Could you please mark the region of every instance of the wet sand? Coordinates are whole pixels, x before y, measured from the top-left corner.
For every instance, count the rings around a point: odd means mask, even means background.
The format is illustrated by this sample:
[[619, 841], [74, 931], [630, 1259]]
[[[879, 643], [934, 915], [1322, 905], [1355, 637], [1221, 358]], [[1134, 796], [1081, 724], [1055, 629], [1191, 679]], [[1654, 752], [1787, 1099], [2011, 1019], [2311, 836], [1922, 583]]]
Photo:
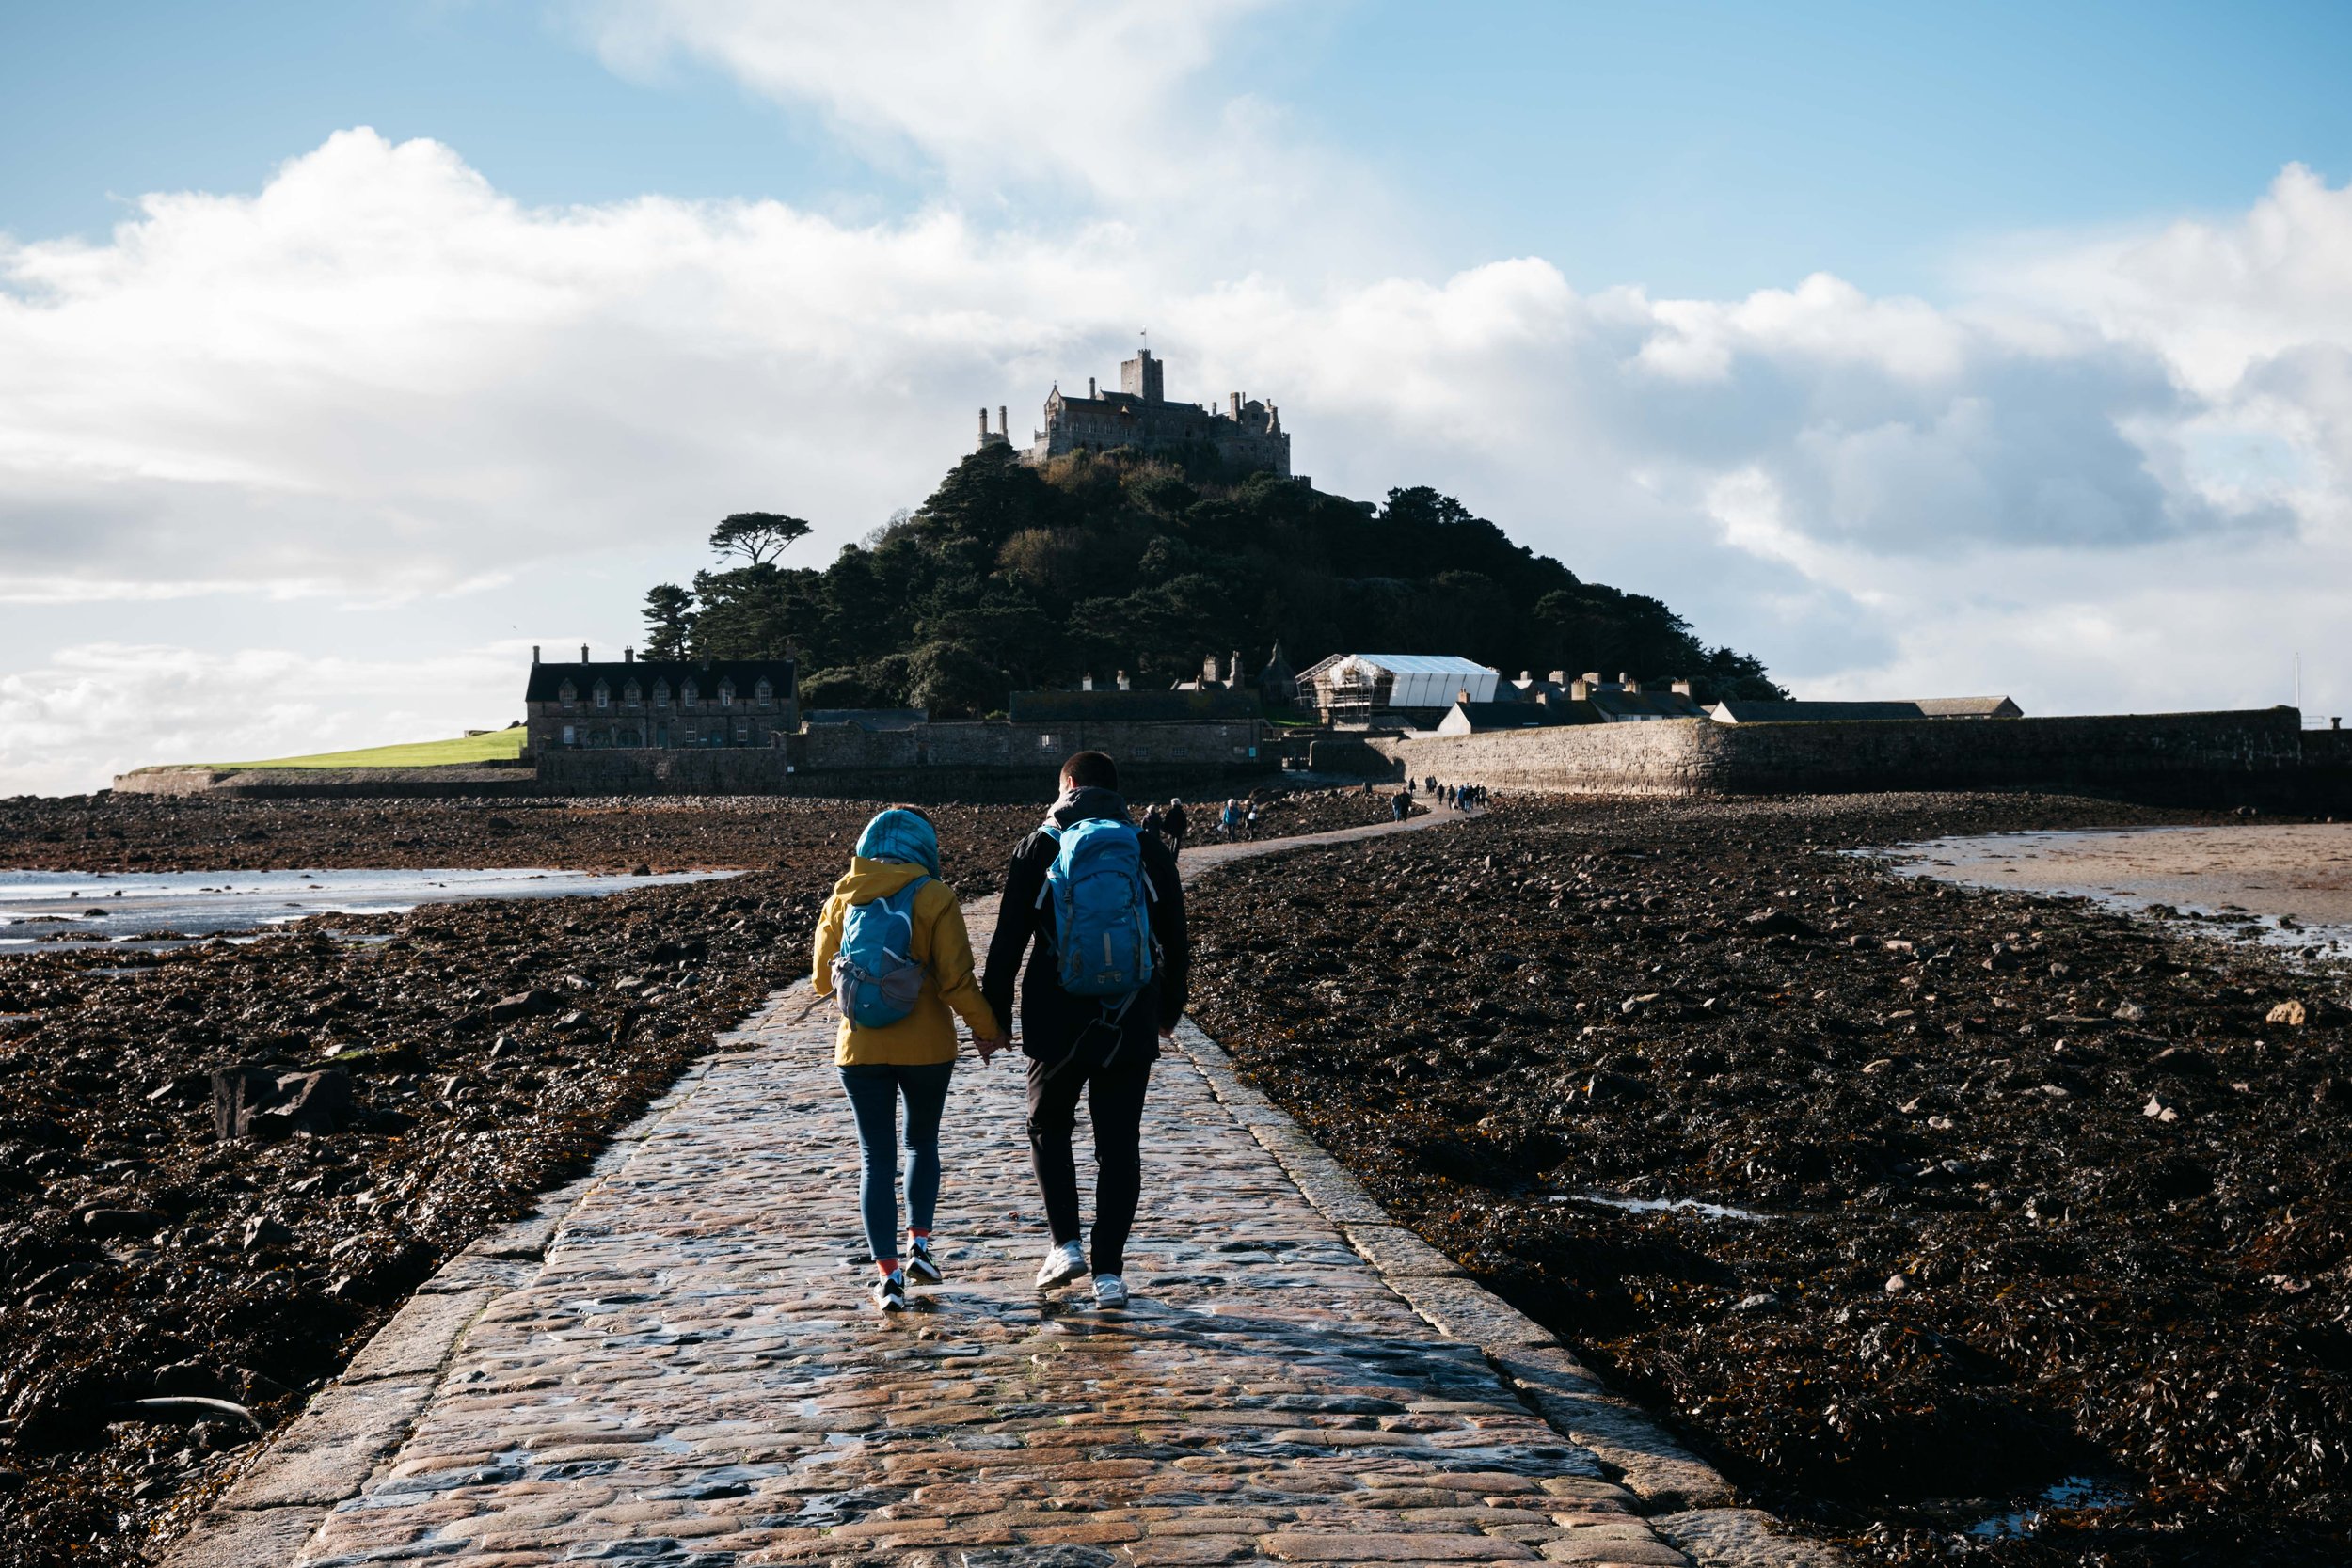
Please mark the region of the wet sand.
[[2325, 939], [2352, 945], [2352, 823], [2202, 827], [2164, 826], [2111, 831], [2008, 833], [1931, 840], [1892, 852], [1897, 870], [1974, 887], [2093, 898], [2119, 908], [2143, 910], [2161, 905], [2194, 914], [2260, 917], [2271, 933], [2284, 921], [2297, 942]]

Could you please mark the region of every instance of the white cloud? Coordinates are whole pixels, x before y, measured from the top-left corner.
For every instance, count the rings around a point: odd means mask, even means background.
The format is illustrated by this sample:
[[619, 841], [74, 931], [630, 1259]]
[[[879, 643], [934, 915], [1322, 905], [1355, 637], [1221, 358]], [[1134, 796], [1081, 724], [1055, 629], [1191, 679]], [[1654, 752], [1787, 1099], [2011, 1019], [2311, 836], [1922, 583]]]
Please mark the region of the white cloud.
[[513, 672], [529, 652], [514, 644], [493, 644], [410, 658], [368, 660], [290, 649], [203, 650], [179, 646], [96, 642], [59, 649], [34, 668], [0, 675], [0, 795], [100, 784], [114, 773], [151, 763], [241, 761], [442, 737], [466, 725], [488, 728], [503, 723], [517, 706]]
[[[117, 764], [395, 738], [511, 716], [480, 633], [442, 635], [418, 657], [473, 673], [400, 684], [401, 660], [358, 661], [345, 685], [293, 674], [294, 708], [251, 708], [214, 695], [269, 660], [271, 599], [432, 606], [443, 627], [524, 584], [605, 626], [628, 623], [648, 557], [691, 564], [711, 519], [754, 505], [811, 516], [818, 557], [923, 494], [968, 442], [976, 405], [1034, 407], [1050, 381], [1107, 372], [1148, 321], [1180, 397], [1245, 389], [1280, 404], [1302, 466], [1326, 486], [1375, 497], [1392, 484], [1437, 483], [1587, 576], [1659, 595], [1811, 691], [2014, 689], [2029, 707], [2192, 706], [2275, 700], [2293, 648], [2309, 653], [2314, 690], [2352, 699], [2334, 588], [2352, 566], [2345, 465], [2352, 456], [2352, 196], [2292, 168], [2242, 217], [2015, 255], [1962, 307], [1872, 297], [1826, 274], [1737, 300], [1657, 300], [1630, 285], [1581, 292], [1541, 258], [1508, 259], [1440, 277], [1234, 267], [1097, 211], [1046, 230], [980, 223], [954, 205], [862, 226], [765, 200], [529, 209], [500, 194], [447, 147], [352, 130], [288, 164], [255, 196], [153, 196], [104, 244], [0, 241], [0, 603], [142, 612], [197, 598], [220, 607], [212, 629], [130, 658], [85, 629], [57, 656], [0, 626], [1, 781], [87, 788]], [[919, 150], [975, 134], [954, 118], [903, 133]], [[1188, 44], [1174, 51], [1166, 101], [1188, 92]], [[824, 47], [854, 53], [861, 21], [842, 21]], [[1124, 190], [1108, 166], [1068, 177]]]

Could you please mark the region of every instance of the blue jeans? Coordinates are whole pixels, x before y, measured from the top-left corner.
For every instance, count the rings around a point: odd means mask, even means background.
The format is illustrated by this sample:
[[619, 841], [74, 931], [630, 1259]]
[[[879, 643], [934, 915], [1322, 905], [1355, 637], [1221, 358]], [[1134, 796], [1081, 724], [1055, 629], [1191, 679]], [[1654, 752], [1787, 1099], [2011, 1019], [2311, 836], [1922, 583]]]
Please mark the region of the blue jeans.
[[953, 1067], [952, 1062], [916, 1066], [861, 1064], [837, 1068], [855, 1118], [861, 1148], [861, 1215], [873, 1259], [900, 1257], [896, 1195], [899, 1135], [898, 1109], [902, 1095], [904, 1102], [905, 1180], [911, 1229], [930, 1230], [940, 1181], [939, 1132]]

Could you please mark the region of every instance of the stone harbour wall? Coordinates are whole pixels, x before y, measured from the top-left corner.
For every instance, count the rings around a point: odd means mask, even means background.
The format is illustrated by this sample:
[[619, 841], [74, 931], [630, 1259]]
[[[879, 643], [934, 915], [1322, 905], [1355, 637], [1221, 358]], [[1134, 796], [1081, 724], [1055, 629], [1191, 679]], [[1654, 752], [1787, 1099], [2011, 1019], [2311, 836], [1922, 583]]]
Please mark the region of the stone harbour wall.
[[771, 748], [556, 750], [540, 759], [538, 776], [541, 793], [576, 795], [795, 793], [902, 798], [915, 800], [1051, 798], [1062, 761], [1080, 750], [1104, 750], [1119, 762], [1122, 785], [1135, 794], [1252, 779], [1277, 766], [1255, 721], [1222, 723], [1088, 723], [1017, 725], [1002, 722], [934, 723], [870, 732], [850, 725], [814, 725]]
[[2352, 778], [2340, 743], [2315, 738], [2330, 732], [2302, 732], [2297, 712], [2284, 709], [1978, 721], [1932, 720], [1728, 725], [1699, 720], [1579, 726], [1462, 736], [1415, 736], [1369, 742], [1401, 777], [1482, 783], [1494, 787], [1580, 793], [1689, 795], [2042, 787], [2110, 792], [2189, 803], [2325, 810]]

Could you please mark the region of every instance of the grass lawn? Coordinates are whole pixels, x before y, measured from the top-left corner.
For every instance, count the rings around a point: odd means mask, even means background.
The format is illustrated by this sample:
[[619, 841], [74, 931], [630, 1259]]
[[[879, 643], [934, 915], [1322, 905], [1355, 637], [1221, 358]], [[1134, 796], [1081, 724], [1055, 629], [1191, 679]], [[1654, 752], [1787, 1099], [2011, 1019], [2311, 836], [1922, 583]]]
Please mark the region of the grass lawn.
[[408, 768], [474, 764], [519, 759], [527, 732], [519, 726], [458, 738], [265, 760], [199, 765], [225, 768]]

